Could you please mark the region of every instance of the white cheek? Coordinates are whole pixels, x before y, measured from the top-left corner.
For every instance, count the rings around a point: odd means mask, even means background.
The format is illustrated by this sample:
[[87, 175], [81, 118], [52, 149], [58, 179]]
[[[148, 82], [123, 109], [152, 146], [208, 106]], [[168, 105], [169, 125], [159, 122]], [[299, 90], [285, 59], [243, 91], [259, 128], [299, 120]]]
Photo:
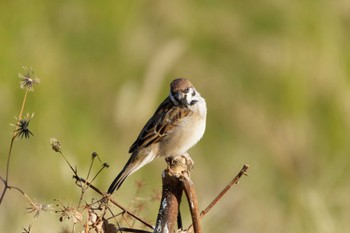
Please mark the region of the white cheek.
[[186, 94], [186, 98], [185, 96], [186, 102], [188, 104], [190, 104], [192, 100], [192, 98], [191, 94], [187, 93], [189, 94]]

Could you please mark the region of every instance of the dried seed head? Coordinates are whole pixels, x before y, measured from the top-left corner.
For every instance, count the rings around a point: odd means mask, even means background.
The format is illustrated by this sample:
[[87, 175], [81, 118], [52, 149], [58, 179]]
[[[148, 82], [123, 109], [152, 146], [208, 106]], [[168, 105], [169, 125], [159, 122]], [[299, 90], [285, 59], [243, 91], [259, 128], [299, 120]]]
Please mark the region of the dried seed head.
[[91, 158], [94, 158], [98, 156], [97, 152], [93, 152], [91, 156], [93, 157]]
[[25, 89], [29, 91], [33, 91], [34, 90], [33, 87], [34, 85], [40, 83], [40, 81], [36, 75], [35, 74], [32, 68], [28, 69], [28, 68], [24, 66], [23, 68], [25, 72], [24, 74], [20, 74], [20, 72], [18, 76], [21, 80], [20, 83], [20, 87], [21, 89]]
[[27, 209], [28, 211], [28, 213], [34, 213], [34, 218], [39, 217], [41, 211], [48, 212], [52, 211], [52, 209], [53, 209], [51, 204], [42, 204], [36, 201], [33, 201]]
[[22, 139], [23, 139], [23, 137], [29, 139], [31, 135], [33, 136], [34, 134], [29, 130], [29, 126], [30, 120], [34, 117], [34, 113], [32, 113], [32, 115], [27, 114], [25, 117], [26, 118], [20, 119], [16, 118], [17, 122], [14, 126], [16, 126], [15, 133], [15, 137], [19, 137]]
[[56, 152], [61, 152], [61, 146], [59, 141], [55, 138], [50, 138], [50, 143], [52, 147], [52, 149]]

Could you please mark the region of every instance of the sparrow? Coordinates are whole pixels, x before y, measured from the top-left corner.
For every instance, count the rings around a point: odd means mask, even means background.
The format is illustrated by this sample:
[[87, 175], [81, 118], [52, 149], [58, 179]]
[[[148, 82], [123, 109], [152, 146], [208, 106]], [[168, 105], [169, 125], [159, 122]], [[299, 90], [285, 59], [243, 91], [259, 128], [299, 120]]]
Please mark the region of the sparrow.
[[130, 146], [129, 153], [132, 154], [122, 170], [110, 185], [107, 193], [111, 194], [116, 190], [118, 190], [127, 177], [156, 158], [161, 157], [168, 158], [183, 155], [201, 139], [205, 131], [206, 125], [206, 119], [207, 109], [205, 100], [188, 79], [180, 78], [172, 81], [170, 85], [170, 92], [168, 96], [159, 106], [153, 115], [148, 121], [141, 131], [135, 142]]

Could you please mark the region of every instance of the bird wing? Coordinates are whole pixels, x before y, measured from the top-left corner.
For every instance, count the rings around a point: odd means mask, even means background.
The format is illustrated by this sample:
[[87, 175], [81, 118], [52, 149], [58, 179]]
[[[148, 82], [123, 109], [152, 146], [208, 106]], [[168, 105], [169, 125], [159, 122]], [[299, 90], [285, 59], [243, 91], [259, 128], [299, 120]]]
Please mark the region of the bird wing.
[[129, 153], [132, 153], [137, 150], [148, 147], [150, 145], [162, 141], [168, 134], [172, 132], [172, 129], [188, 118], [193, 112], [184, 106], [177, 106], [173, 104], [169, 97], [163, 101], [157, 109], [154, 114], [149, 120], [144, 127], [136, 140], [129, 149]]

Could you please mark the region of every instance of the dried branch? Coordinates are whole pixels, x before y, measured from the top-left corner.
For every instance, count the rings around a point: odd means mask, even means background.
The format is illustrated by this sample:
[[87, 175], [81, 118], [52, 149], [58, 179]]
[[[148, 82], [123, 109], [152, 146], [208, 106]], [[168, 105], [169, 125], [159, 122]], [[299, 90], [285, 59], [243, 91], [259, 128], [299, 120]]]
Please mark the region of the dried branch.
[[[60, 154], [68, 165], [73, 173], [73, 177], [77, 186], [81, 187], [82, 191], [79, 202], [78, 206], [80, 206], [83, 196], [86, 190], [90, 188], [103, 197], [100, 201], [102, 205], [108, 202], [109, 201], [123, 211], [123, 213], [126, 213], [149, 228], [153, 230], [154, 228], [153, 226], [142, 219], [135, 214], [131, 212], [126, 208], [121, 205], [111, 198], [111, 196], [106, 194], [100, 190], [90, 182], [83, 178], [78, 175], [78, 173], [77, 169], [73, 167], [69, 161], [65, 156], [62, 151], [62, 148], [60, 142], [55, 138], [51, 138], [50, 141], [51, 146], [52, 144], [52, 149]], [[90, 176], [91, 168], [92, 170], [92, 165], [96, 157], [102, 164], [102, 166], [95, 176], [92, 178], [92, 182], [104, 168], [108, 168], [110, 166], [106, 163], [102, 163], [98, 156], [96, 152], [92, 152], [92, 158], [87, 178]], [[114, 217], [114, 215], [110, 209], [110, 211]]]
[[87, 181], [85, 179], [75, 175], [72, 177], [77, 180], [75, 181], [77, 182], [81, 182], [85, 184], [93, 190], [102, 196], [104, 200], [108, 200], [113, 204], [122, 210], [129, 215], [143, 224], [153, 230], [154, 228], [153, 226], [130, 211], [111, 198], [111, 196], [108, 196], [96, 187]]
[[196, 192], [194, 184], [187, 173], [185, 173], [184, 172], [182, 181], [184, 188], [184, 189], [188, 202], [191, 214], [193, 224], [194, 232], [199, 233], [203, 232], [202, 231], [202, 229], [200, 221], [200, 217]]
[[186, 155], [176, 157], [167, 159], [168, 167], [163, 173], [162, 178], [163, 186], [162, 197], [159, 211], [158, 216], [156, 223], [155, 232], [173, 232], [178, 229], [175, 228], [176, 222], [178, 223], [178, 228], [182, 228], [180, 211], [179, 210], [179, 206], [181, 201], [182, 193], [184, 190], [187, 197], [192, 217], [195, 227], [195, 233], [202, 233], [199, 218], [199, 214], [196, 194], [195, 192], [193, 183], [190, 179], [189, 172], [193, 166], [193, 162], [187, 153]]
[[142, 233], [151, 233], [151, 232], [143, 230], [130, 228], [125, 228], [121, 227], [123, 228], [117, 228], [117, 232], [127, 232]]
[[[231, 181], [218, 195], [200, 214], [200, 218], [202, 219], [211, 209], [211, 208], [215, 206], [219, 200], [223, 197], [232, 186], [238, 183], [240, 179], [243, 175], [247, 175], [246, 171], [248, 170], [249, 166], [250, 165], [244, 165], [242, 169], [240, 171]], [[191, 224], [187, 230], [187, 232], [192, 232], [194, 226], [192, 225]]]
[[167, 169], [163, 171], [162, 180], [163, 185], [162, 188], [162, 195], [161, 202], [156, 223], [155, 232], [174, 232], [176, 228], [176, 223], [178, 219], [179, 207], [181, 200], [183, 187], [181, 183], [178, 178]]

